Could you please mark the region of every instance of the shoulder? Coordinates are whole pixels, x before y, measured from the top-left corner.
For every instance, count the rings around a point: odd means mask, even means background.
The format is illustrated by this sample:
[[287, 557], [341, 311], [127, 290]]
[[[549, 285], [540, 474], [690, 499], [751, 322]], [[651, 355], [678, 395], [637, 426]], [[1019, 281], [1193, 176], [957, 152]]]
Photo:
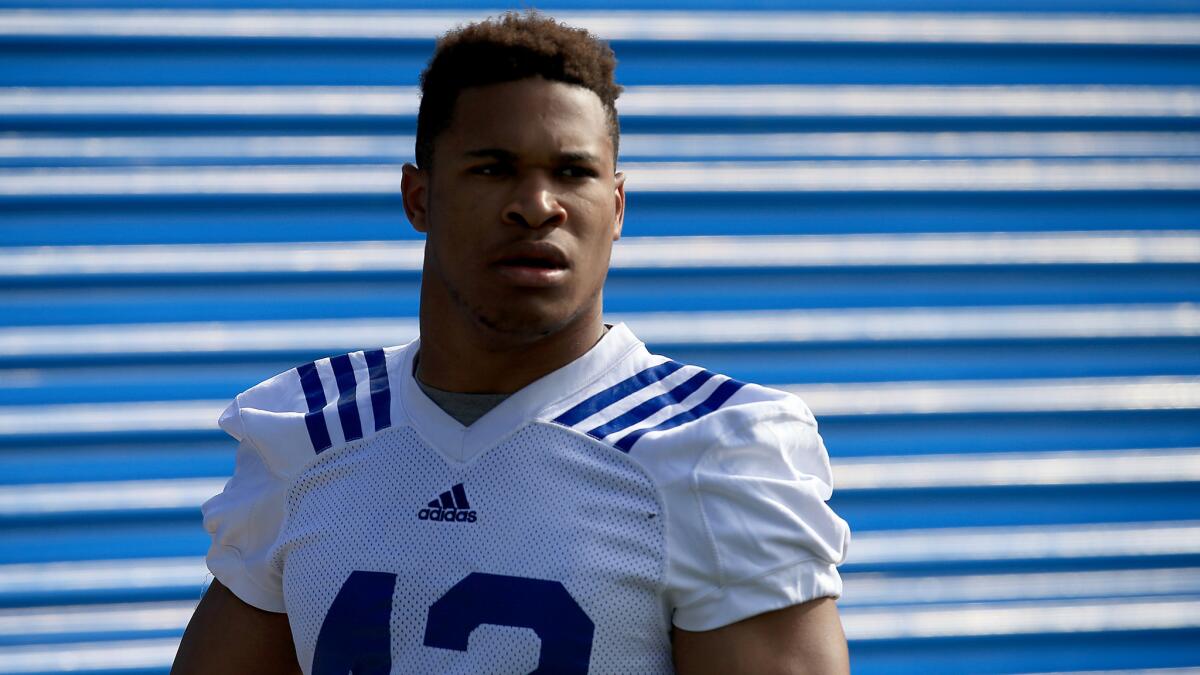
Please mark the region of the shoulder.
[[699, 366], [689, 365], [643, 350], [632, 353], [614, 366], [607, 375], [561, 403], [549, 413], [550, 421], [588, 435], [617, 449], [635, 456], [652, 454], [666, 446], [684, 444], [694, 449], [747, 442], [747, 434], [778, 433], [786, 437], [809, 430], [815, 433], [816, 423], [811, 412], [801, 399], [787, 392], [741, 381]]
[[332, 356], [301, 364], [261, 382], [237, 395], [220, 416], [219, 425], [230, 436], [257, 449], [270, 468], [281, 475], [287, 475], [316, 456], [332, 448], [372, 435], [392, 426], [398, 417], [396, 397], [392, 395], [402, 365], [410, 355], [410, 345], [362, 350]]
[[674, 609], [674, 624], [688, 630], [708, 630], [768, 611], [839, 593], [841, 588], [835, 565], [844, 560], [849, 528], [826, 504], [833, 490], [830, 463], [813, 414], [801, 399], [788, 392], [748, 383], [693, 365], [688, 365], [642, 351], [615, 365], [614, 372], [561, 404], [551, 421], [575, 430], [626, 454], [654, 479], [666, 517], [666, 549], [669, 553], [666, 593]]

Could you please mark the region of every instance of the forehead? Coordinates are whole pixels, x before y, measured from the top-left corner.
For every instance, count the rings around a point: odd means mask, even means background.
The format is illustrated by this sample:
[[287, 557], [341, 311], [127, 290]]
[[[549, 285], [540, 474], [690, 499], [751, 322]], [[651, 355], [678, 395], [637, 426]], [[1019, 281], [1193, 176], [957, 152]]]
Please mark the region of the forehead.
[[539, 77], [464, 89], [457, 98], [450, 126], [437, 139], [440, 149], [455, 154], [483, 148], [500, 148], [522, 155], [582, 151], [611, 158], [612, 147], [606, 112], [602, 103], [595, 93], [581, 86], [543, 79]]

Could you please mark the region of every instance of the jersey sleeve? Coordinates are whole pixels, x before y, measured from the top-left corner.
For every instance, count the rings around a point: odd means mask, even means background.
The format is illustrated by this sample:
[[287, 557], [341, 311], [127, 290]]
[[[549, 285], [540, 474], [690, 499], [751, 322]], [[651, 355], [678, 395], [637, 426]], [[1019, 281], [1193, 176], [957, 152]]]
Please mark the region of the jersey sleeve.
[[203, 525], [213, 539], [206, 558], [209, 569], [218, 580], [246, 603], [267, 611], [285, 612], [281, 573], [272, 562], [272, 547], [283, 524], [288, 481], [271, 470], [245, 428], [238, 402], [234, 400], [221, 416], [219, 425], [239, 442], [234, 473], [221, 492], [202, 505]]
[[684, 429], [670, 442], [678, 456], [692, 458], [663, 489], [668, 520], [668, 595], [674, 607], [673, 623], [684, 630], [707, 631], [759, 614], [823, 597], [839, 597], [842, 582], [835, 566], [845, 559], [850, 527], [826, 505], [832, 491], [832, 476], [828, 456], [811, 412], [797, 397], [749, 384], [732, 403]]

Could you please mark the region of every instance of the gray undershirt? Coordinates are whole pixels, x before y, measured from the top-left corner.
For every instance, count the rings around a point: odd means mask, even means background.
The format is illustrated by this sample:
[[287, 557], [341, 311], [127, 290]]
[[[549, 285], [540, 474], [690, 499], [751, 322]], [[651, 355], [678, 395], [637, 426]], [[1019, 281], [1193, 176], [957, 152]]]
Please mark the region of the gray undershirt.
[[[416, 375], [419, 356], [419, 352], [414, 359], [413, 368], [413, 375], [414, 379], [423, 392], [442, 410], [464, 426], [470, 426], [481, 417], [507, 399], [512, 394], [489, 394], [450, 392], [433, 387], [423, 382]], [[609, 331], [612, 325], [605, 324], [601, 338]]]
[[511, 394], [462, 393], [445, 391], [427, 385], [418, 378], [415, 378], [418, 385], [425, 394], [440, 408], [450, 416], [464, 426], [470, 426], [485, 414], [508, 398]]

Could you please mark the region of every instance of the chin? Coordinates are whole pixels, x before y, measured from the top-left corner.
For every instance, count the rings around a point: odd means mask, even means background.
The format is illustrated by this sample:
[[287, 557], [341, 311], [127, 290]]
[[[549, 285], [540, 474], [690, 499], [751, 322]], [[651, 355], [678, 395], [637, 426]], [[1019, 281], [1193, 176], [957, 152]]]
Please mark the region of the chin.
[[524, 342], [535, 341], [555, 333], [563, 328], [567, 323], [556, 318], [534, 313], [519, 313], [506, 311], [498, 314], [478, 316], [478, 322], [492, 332], [518, 342]]
[[567, 327], [580, 315], [582, 308], [547, 307], [534, 303], [521, 307], [519, 303], [513, 303], [498, 310], [479, 312], [476, 316], [478, 322], [490, 331], [515, 342], [532, 342], [556, 333]]

